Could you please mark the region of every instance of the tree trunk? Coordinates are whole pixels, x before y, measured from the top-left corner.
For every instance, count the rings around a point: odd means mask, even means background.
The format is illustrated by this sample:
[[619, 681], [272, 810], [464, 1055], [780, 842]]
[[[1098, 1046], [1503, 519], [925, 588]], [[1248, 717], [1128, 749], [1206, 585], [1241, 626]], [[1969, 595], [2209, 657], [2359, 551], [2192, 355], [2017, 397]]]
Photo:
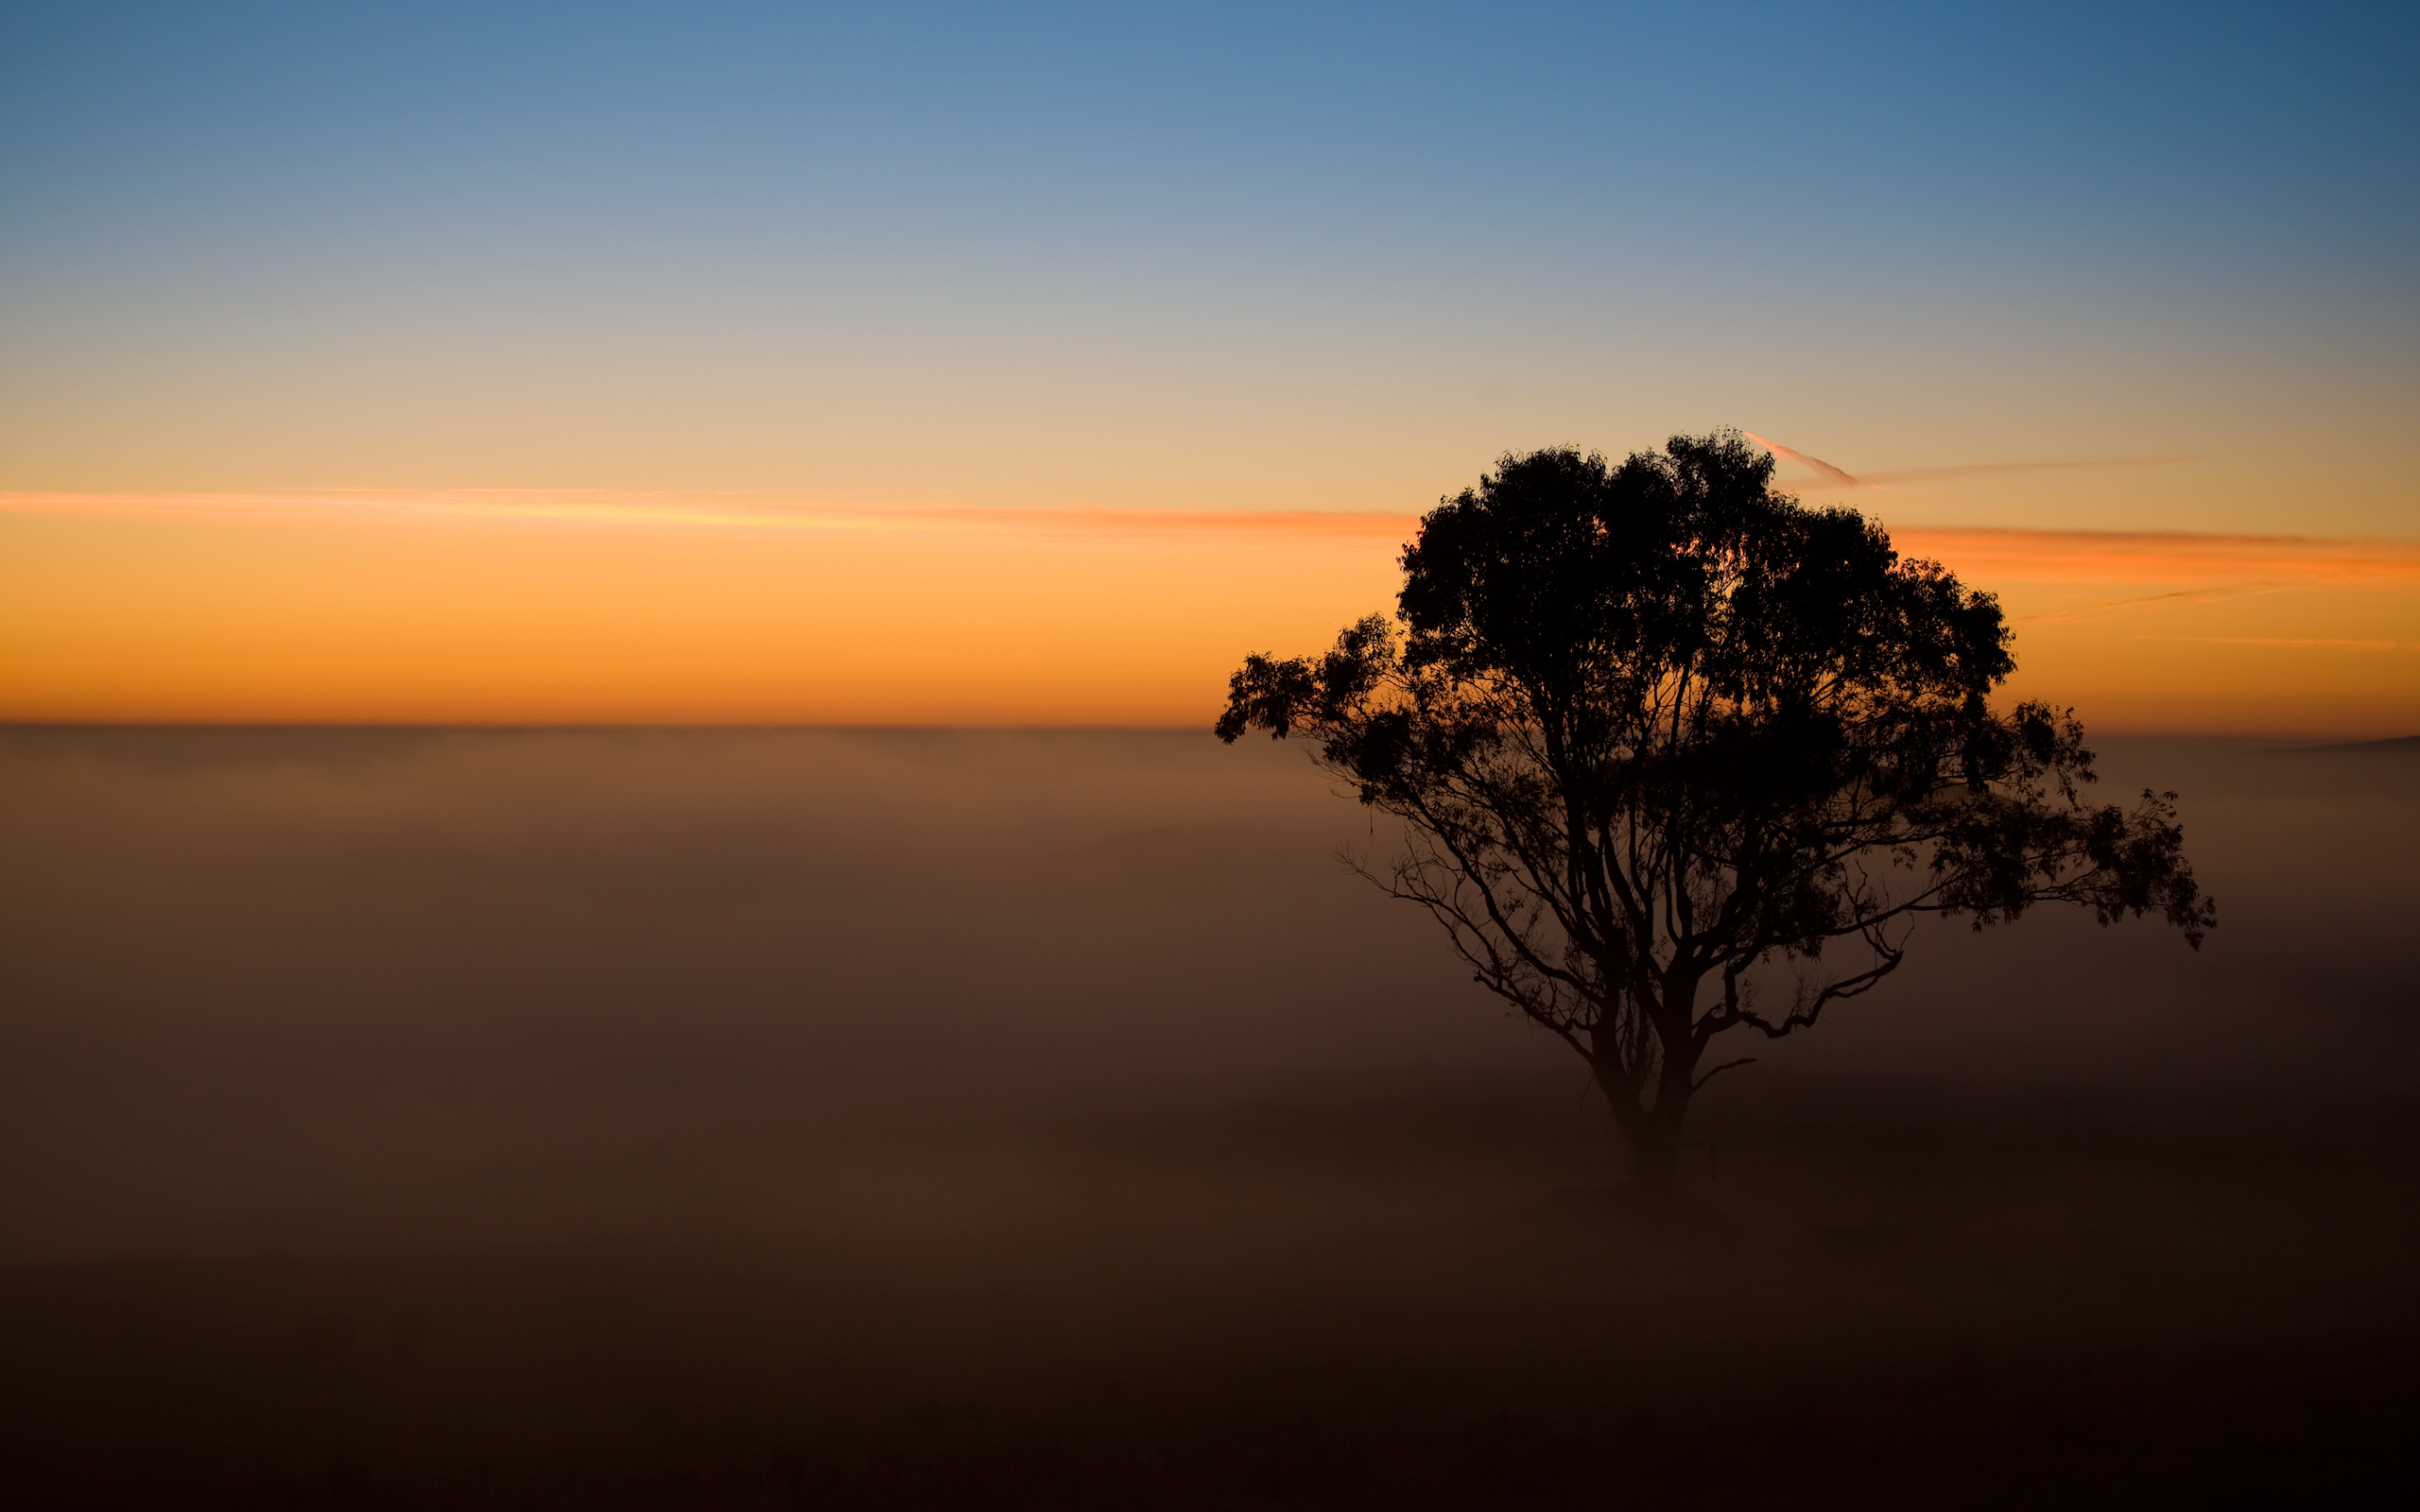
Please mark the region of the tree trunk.
[[1698, 978], [1676, 973], [1665, 980], [1663, 1011], [1654, 1017], [1660, 1041], [1660, 1065], [1652, 1108], [1641, 1109], [1643, 1116], [1624, 1130], [1632, 1145], [1634, 1181], [1641, 1188], [1667, 1194], [1673, 1187], [1688, 1108], [1694, 1092], [1697, 1064], [1703, 1048], [1692, 1034]]
[[1676, 1141], [1664, 1137], [1659, 1127], [1660, 1120], [1651, 1116], [1643, 1122], [1642, 1131], [1630, 1137], [1632, 1183], [1642, 1191], [1662, 1194], [1671, 1191], [1677, 1170], [1679, 1146]]
[[1662, 1193], [1671, 1189], [1678, 1162], [1677, 1121], [1667, 1133], [1667, 1111], [1660, 1097], [1655, 1107], [1645, 1106], [1634, 1088], [1616, 1067], [1599, 1066], [1596, 1077], [1629, 1151], [1631, 1183], [1644, 1191]]

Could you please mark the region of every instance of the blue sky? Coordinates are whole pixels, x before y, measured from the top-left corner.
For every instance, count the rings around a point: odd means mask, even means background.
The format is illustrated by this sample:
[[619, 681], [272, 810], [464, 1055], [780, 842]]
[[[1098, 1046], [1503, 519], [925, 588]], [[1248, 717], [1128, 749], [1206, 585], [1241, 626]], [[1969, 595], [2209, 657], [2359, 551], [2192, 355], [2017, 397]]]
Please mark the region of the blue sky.
[[15, 6], [0, 32], [0, 489], [509, 486], [732, 490], [904, 502], [1413, 507], [1506, 447], [1565, 439], [1619, 449], [1729, 421], [1858, 469], [2154, 455], [2196, 459], [2154, 483], [2018, 501], [1989, 490], [1925, 501], [1937, 517], [2073, 524], [2132, 508], [2124, 523], [2407, 533], [2414, 498], [2394, 451], [2420, 383], [2413, 11], [2406, 8], [1048, 8]]

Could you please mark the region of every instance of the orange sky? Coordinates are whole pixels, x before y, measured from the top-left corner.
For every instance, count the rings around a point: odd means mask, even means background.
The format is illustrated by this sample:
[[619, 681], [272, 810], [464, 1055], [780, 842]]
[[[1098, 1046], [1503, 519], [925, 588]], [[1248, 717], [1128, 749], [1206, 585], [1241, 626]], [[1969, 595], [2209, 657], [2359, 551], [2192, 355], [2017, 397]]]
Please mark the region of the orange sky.
[[[2071, 701], [2095, 728], [2331, 735], [2420, 731], [2420, 481], [2402, 440], [2420, 394], [2407, 23], [2352, 16], [2199, 28], [2098, 15], [2089, 48], [2063, 20], [1850, 18], [1801, 7], [1709, 38], [1699, 15], [1583, 6], [1524, 23], [1483, 8], [1367, 18], [1313, 9], [954, 14], [945, 27], [889, 8], [583, 8], [574, 39], [546, 9], [480, 8], [398, 24], [378, 7], [302, 7], [268, 19], [168, 6], [130, 27], [106, 8], [61, 6], [0, 51], [0, 719], [1204, 723], [1245, 650], [1307, 650], [1391, 598], [1408, 520], [1509, 453], [1574, 443], [1614, 454], [1734, 423], [1770, 438], [1783, 488], [1860, 507], [2007, 600], [2028, 692]], [[1804, 81], [1847, 71], [1855, 100], [1810, 111]], [[1606, 59], [1656, 59], [1603, 89]]]
[[[1391, 604], [1410, 514], [824, 507], [746, 499], [544, 490], [177, 495], [0, 494], [0, 718], [22, 721], [601, 722], [1207, 725], [1242, 652], [1317, 648], [1346, 620]], [[1904, 526], [1894, 540], [2001, 593], [2017, 629], [2021, 670], [2011, 691], [2073, 702], [2095, 729], [2363, 736], [2420, 730], [2420, 543], [2231, 534]]]

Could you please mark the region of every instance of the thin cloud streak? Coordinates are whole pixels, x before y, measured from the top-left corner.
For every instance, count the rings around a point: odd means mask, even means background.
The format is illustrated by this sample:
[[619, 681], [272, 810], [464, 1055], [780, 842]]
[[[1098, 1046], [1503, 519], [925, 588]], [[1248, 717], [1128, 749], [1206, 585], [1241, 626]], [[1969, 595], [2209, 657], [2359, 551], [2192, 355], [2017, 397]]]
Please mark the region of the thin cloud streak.
[[1878, 486], [2024, 472], [2141, 468], [2185, 464], [2198, 459], [2190, 456], [2170, 455], [2146, 457], [2024, 461], [1955, 465], [1871, 472], [1861, 475], [1870, 485]]
[[[1417, 532], [1418, 516], [1384, 512], [1150, 509], [1077, 507], [1040, 508], [831, 504], [735, 495], [687, 495], [573, 490], [337, 490], [179, 494], [0, 492], [0, 514], [123, 517], [209, 524], [448, 522], [682, 529], [932, 534], [997, 539], [1027, 538], [1112, 541], [1191, 538], [1398, 545]], [[2420, 584], [2420, 541], [2175, 531], [2073, 530], [1914, 524], [1892, 527], [1893, 541], [1905, 556], [1939, 560], [1975, 581], [2141, 585], [2192, 584], [2176, 593], [2238, 594], [2304, 585], [2386, 586]]]
[[1834, 488], [1889, 491], [1888, 486], [1959, 478], [1975, 478], [2012, 473], [2135, 468], [2179, 464], [2196, 459], [2180, 455], [2119, 458], [2039, 460], [1950, 465], [1853, 474], [1834, 464], [1753, 433], [1741, 432], [1749, 440], [1817, 475], [1821, 484]]
[[1059, 508], [831, 505], [735, 496], [689, 496], [565, 490], [327, 490], [289, 492], [158, 494], [0, 493], [0, 513], [108, 516], [216, 523], [335, 523], [375, 520], [430, 520], [707, 529], [959, 534], [975, 536], [1136, 539], [1210, 535], [1402, 542], [1418, 528], [1414, 515], [1344, 511], [1184, 511], [1073, 507]]
[[2018, 616], [2020, 622], [2046, 625], [2063, 625], [2102, 617], [2108, 614], [2138, 610], [2193, 607], [2289, 591], [2298, 585], [2266, 582], [2187, 590], [2116, 600], [2047, 614]]
[[2139, 641], [2374, 651], [2388, 651], [2420, 649], [2420, 643], [2360, 638], [2139, 635], [2130, 638]]
[[1905, 555], [1940, 560], [1973, 580], [2071, 584], [2102, 583], [2139, 585], [2199, 582], [2199, 592], [2255, 590], [2264, 584], [2390, 587], [2420, 584], [2420, 541], [2166, 531], [2053, 530], [1920, 524], [1893, 527], [1893, 540]]
[[1876, 485], [1859, 478], [1829, 463], [1744, 430], [1743, 435], [1750, 440], [1774, 454], [1817, 473], [1824, 481], [1837, 487], [1859, 489], [1876, 489]]

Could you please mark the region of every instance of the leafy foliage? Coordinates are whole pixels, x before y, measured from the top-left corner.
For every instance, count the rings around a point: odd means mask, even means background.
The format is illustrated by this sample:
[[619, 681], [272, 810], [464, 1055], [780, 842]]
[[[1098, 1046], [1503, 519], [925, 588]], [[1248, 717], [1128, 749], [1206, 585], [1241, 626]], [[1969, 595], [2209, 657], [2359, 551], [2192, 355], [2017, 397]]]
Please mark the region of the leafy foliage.
[[[2158, 912], [2197, 946], [2215, 918], [2184, 856], [2172, 795], [2146, 791], [2132, 809], [2083, 800], [2093, 764], [2075, 718], [2036, 702], [1995, 713], [1988, 698], [2014, 666], [1999, 605], [1933, 562], [1899, 558], [1880, 525], [1849, 509], [1808, 507], [1771, 489], [1772, 458], [1727, 431], [1608, 463], [1562, 448], [1515, 456], [1427, 515], [1406, 553], [1397, 623], [1372, 615], [1317, 658], [1250, 657], [1234, 677], [1219, 736], [1306, 734], [1323, 766], [1350, 782], [1362, 802], [1407, 821], [1408, 850], [1380, 885], [1435, 914], [1480, 982], [1588, 1057], [1649, 1176], [1666, 1171], [1708, 1040], [1740, 1025], [1774, 1038], [1812, 1024], [1829, 1003], [1865, 991], [1901, 964], [1909, 923], [1927, 912], [2005, 923], [2040, 902], [2083, 904], [2102, 922]], [[1759, 990], [1776, 964], [1792, 979], [1786, 1000], [1769, 1005]]]

